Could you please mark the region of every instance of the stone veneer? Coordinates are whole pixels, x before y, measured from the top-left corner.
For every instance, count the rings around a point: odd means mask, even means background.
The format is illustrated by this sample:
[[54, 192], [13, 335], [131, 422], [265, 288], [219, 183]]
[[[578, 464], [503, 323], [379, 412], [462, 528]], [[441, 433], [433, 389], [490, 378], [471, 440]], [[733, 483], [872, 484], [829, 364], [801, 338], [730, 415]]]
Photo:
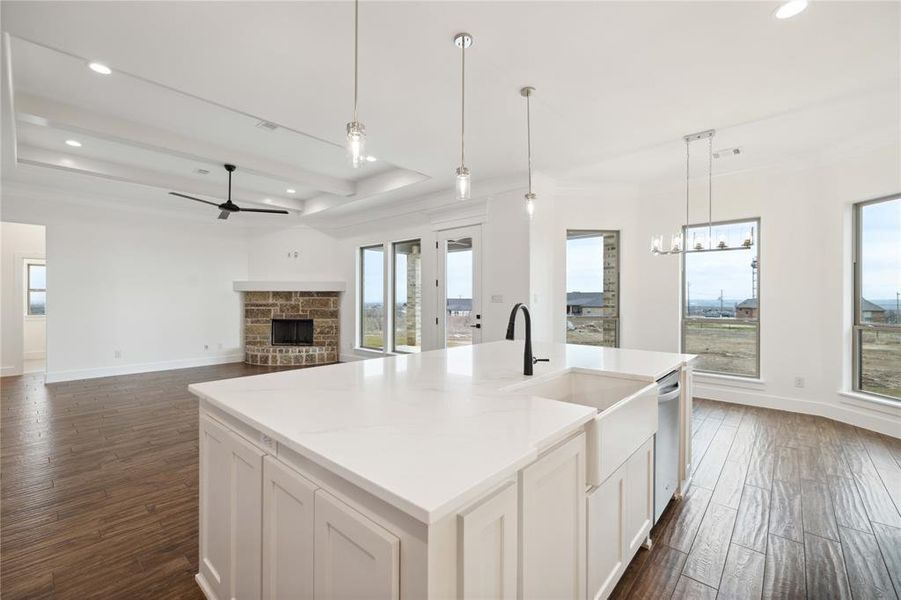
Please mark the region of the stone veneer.
[[[286, 292], [253, 291], [243, 292], [244, 304], [244, 330], [245, 362], [254, 365], [285, 365], [289, 366], [320, 365], [338, 362], [339, 332], [339, 292]], [[271, 341], [271, 323], [273, 319], [312, 319], [314, 323], [313, 344], [309, 346], [272, 346]]]

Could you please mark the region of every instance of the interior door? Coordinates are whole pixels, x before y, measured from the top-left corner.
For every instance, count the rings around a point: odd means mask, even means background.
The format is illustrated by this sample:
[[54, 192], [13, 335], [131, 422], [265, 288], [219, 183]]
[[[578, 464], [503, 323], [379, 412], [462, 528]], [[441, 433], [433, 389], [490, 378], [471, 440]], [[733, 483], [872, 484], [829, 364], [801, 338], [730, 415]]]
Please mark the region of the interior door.
[[438, 263], [436, 284], [438, 301], [436, 322], [439, 343], [448, 348], [481, 343], [482, 314], [481, 295], [481, 226], [468, 227], [439, 231], [436, 237]]

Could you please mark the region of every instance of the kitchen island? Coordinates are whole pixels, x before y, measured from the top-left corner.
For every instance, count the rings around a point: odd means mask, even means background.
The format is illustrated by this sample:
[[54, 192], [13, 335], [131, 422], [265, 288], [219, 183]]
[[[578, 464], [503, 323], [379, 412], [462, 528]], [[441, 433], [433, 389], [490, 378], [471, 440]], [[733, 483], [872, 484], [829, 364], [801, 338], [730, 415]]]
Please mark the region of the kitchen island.
[[606, 597], [653, 525], [653, 452], [657, 421], [657, 380], [678, 369], [681, 378], [679, 469], [683, 492], [690, 470], [691, 355], [556, 344], [535, 344], [535, 354], [551, 361], [537, 364], [532, 378], [522, 375], [523, 342], [495, 342], [475, 346], [390, 357], [192, 385], [189, 389], [200, 398], [200, 569], [196, 579], [209, 599], [318, 597], [440, 598], [451, 597]]

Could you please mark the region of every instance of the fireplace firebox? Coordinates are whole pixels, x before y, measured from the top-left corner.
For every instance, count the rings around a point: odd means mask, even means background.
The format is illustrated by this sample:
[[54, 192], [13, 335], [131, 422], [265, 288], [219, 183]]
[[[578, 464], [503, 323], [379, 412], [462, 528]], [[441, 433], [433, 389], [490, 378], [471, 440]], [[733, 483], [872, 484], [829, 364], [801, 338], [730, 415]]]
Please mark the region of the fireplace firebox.
[[314, 323], [312, 319], [272, 319], [271, 332], [271, 344], [274, 346], [312, 346], [314, 339]]

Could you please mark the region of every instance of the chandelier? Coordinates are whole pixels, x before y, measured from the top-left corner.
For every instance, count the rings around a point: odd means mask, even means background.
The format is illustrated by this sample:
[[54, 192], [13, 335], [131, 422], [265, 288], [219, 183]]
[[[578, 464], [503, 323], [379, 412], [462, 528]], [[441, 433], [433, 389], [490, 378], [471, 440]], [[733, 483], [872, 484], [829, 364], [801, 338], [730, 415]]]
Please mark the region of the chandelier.
[[[754, 243], [754, 230], [753, 225], [745, 235], [740, 245], [730, 247], [725, 235], [720, 235], [715, 241], [713, 234], [712, 205], [712, 180], [713, 140], [716, 131], [712, 129], [684, 136], [686, 152], [686, 209], [685, 226], [679, 231], [672, 234], [669, 248], [665, 246], [664, 235], [652, 236], [650, 247], [651, 253], [658, 256], [686, 253], [737, 250], [747, 249], [752, 247]], [[690, 193], [690, 143], [707, 139], [708, 163], [707, 183], [708, 193], [708, 215], [706, 236], [693, 231], [691, 240], [686, 239], [691, 223], [689, 217]]]

